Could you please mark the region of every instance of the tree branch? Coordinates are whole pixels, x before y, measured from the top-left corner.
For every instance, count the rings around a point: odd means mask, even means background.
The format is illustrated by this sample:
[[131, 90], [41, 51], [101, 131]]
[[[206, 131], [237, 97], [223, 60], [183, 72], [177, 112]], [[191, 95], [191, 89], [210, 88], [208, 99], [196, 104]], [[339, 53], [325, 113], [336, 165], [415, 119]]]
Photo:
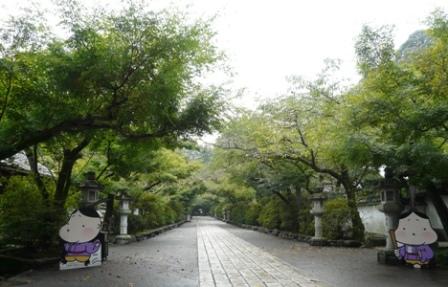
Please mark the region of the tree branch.
[[64, 205], [71, 185], [71, 178], [73, 167], [76, 162], [80, 157], [80, 153], [90, 142], [92, 138], [92, 135], [87, 135], [76, 147], [70, 150], [65, 148], [64, 152], [62, 165], [60, 170], [56, 187], [55, 198], [55, 204], [59, 207]]
[[5, 94], [5, 98], [4, 103], [1, 110], [0, 115], [0, 121], [3, 119], [4, 115], [5, 114], [9, 99], [9, 95], [11, 91], [12, 85], [12, 73], [13, 72], [9, 71], [8, 76], [8, 81], [6, 90]]
[[295, 118], [295, 122], [296, 128], [299, 134], [300, 140], [302, 144], [305, 148], [308, 148], [309, 147], [307, 143], [306, 142], [304, 135], [300, 127], [299, 128], [299, 123], [298, 116], [296, 113]]
[[144, 188], [143, 190], [145, 191], [149, 191], [150, 190], [156, 186], [161, 184], [163, 182], [160, 180], [156, 180], [156, 181], [145, 187]]
[[48, 203], [49, 194], [44, 182], [43, 181], [40, 175], [38, 168], [38, 155], [37, 151], [38, 147], [37, 145], [34, 145], [32, 149], [27, 149], [26, 148], [25, 153], [27, 157], [34, 180], [46, 204], [47, 203]]
[[115, 124], [109, 120], [102, 117], [88, 116], [84, 118], [74, 119], [65, 121], [50, 128], [34, 132], [27, 133], [24, 138], [18, 139], [14, 142], [10, 142], [0, 149], [0, 159], [5, 159], [33, 145], [43, 142], [61, 134], [61, 133], [66, 132], [71, 133], [80, 132], [91, 129], [102, 129], [115, 128]]
[[100, 179], [111, 165], [111, 142], [109, 139], [106, 153], [107, 161], [107, 162], [105, 166], [100, 172], [96, 178], [98, 180]]
[[361, 182], [363, 178], [364, 178], [368, 171], [369, 167], [367, 166], [365, 166], [362, 171], [360, 175], [356, 178], [354, 182], [354, 186], [357, 187]]
[[290, 205], [291, 205], [291, 202], [282, 194], [281, 193], [281, 192], [273, 190], [272, 192], [280, 198], [285, 204]]

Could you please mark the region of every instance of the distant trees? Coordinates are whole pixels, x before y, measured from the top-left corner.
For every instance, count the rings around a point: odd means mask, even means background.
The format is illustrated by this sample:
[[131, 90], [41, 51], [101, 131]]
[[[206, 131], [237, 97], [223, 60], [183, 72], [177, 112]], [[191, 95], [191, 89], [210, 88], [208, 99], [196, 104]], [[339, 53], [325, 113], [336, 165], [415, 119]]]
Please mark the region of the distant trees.
[[440, 195], [448, 189], [446, 170], [448, 161], [446, 144], [448, 127], [447, 117], [448, 91], [447, 81], [448, 57], [448, 16], [440, 11], [436, 11], [429, 20], [429, 27], [426, 31], [416, 33], [397, 51], [392, 40], [392, 31], [388, 26], [375, 29], [367, 26], [363, 28], [355, 47], [358, 58], [358, 65], [362, 78], [355, 86], [345, 87], [331, 76], [338, 63], [329, 61], [321, 74], [313, 82], [305, 81], [300, 78], [293, 78], [290, 91], [286, 96], [263, 105], [255, 112], [241, 114], [228, 124], [217, 144], [215, 155], [217, 165], [231, 174], [233, 181], [253, 188], [258, 195], [271, 186], [271, 192], [287, 202], [292, 202], [293, 198], [286, 198], [290, 186], [299, 192], [305, 190], [312, 192], [322, 175], [345, 193], [348, 211], [353, 230], [353, 238], [363, 240], [364, 228], [357, 210], [357, 193], [365, 189], [371, 180], [380, 180], [379, 169], [386, 167], [392, 170], [405, 189], [412, 185], [426, 191], [433, 201], [446, 230], [448, 230], [448, 211]]

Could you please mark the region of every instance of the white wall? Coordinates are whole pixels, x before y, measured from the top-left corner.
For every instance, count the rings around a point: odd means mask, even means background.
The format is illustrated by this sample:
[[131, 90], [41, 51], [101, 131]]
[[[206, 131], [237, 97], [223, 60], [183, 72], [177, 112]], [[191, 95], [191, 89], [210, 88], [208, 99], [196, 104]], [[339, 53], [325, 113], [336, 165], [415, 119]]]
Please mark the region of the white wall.
[[385, 232], [385, 217], [383, 213], [378, 210], [379, 206], [380, 205], [377, 205], [373, 206], [364, 206], [358, 207], [359, 213], [365, 227], [365, 231], [371, 233], [384, 234]]
[[[384, 234], [385, 230], [385, 217], [383, 213], [378, 210], [380, 205], [373, 206], [364, 206], [358, 207], [359, 213], [365, 227], [366, 232], [376, 233], [380, 234]], [[443, 226], [435, 208], [431, 201], [427, 199], [425, 212], [430, 220], [431, 224], [433, 228], [443, 230]], [[442, 196], [445, 203], [448, 207], [448, 196]]]

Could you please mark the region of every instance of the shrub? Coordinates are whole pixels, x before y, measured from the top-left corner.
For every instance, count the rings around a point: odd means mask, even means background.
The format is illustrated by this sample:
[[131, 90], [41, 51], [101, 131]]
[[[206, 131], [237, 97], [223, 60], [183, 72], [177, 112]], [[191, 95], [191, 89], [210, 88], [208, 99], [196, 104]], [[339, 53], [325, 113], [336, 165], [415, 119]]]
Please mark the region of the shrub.
[[288, 197], [288, 201], [292, 204], [287, 204], [279, 199], [276, 199], [279, 201], [279, 205], [280, 209], [279, 212], [281, 224], [280, 222], [280, 229], [294, 232], [298, 232], [299, 223], [298, 218], [298, 210], [296, 204], [294, 203], [295, 199], [293, 194], [288, 194], [287, 199]]
[[[135, 215], [131, 214], [128, 218], [129, 232], [134, 233], [145, 230], [152, 229], [174, 223], [185, 218], [184, 205], [179, 201], [151, 193], [141, 193], [134, 203], [135, 207], [139, 208], [140, 215]], [[119, 216], [118, 207], [115, 208], [116, 214], [116, 218], [115, 222], [117, 227], [114, 232], [118, 232], [119, 227]]]
[[346, 202], [345, 198], [337, 198], [326, 201], [324, 205], [324, 213], [322, 217], [323, 230], [323, 234], [325, 238], [330, 239], [344, 239], [347, 232], [347, 228], [350, 221], [350, 212]]
[[247, 207], [247, 202], [241, 202], [231, 205], [230, 210], [230, 220], [235, 223], [240, 224], [246, 223], [245, 222], [245, 215]]
[[151, 229], [159, 227], [166, 224], [169, 221], [166, 214], [167, 210], [164, 202], [161, 197], [155, 194], [149, 193], [143, 193], [137, 200], [135, 203], [136, 207], [138, 207], [140, 211], [140, 216], [143, 223], [143, 229]]
[[280, 199], [276, 197], [271, 197], [265, 199], [261, 201], [261, 210], [257, 220], [263, 226], [270, 229], [278, 229], [296, 232], [298, 232], [298, 215], [297, 208], [293, 205], [286, 204], [285, 202]]
[[162, 225], [166, 225], [175, 223], [177, 216], [177, 215], [173, 208], [167, 203], [165, 203], [163, 207], [163, 217], [164, 221]]
[[271, 199], [264, 200], [265, 204], [262, 203], [262, 209], [258, 218], [258, 222], [264, 227], [271, 229], [275, 229], [280, 227], [281, 220], [280, 215], [280, 211], [282, 207], [279, 201], [280, 200], [278, 200], [274, 198], [269, 198]]
[[215, 215], [219, 218], [224, 218], [224, 211], [226, 207], [227, 204], [225, 203], [221, 203], [217, 204], [212, 210], [214, 216]]
[[[130, 234], [134, 234], [140, 231], [142, 231], [146, 229], [145, 226], [145, 222], [143, 217], [139, 215], [130, 214], [128, 217], [128, 231]], [[115, 226], [117, 226], [116, 231], [118, 231], [119, 227], [119, 222], [120, 221], [116, 222]]]
[[185, 219], [186, 213], [185, 211], [186, 209], [182, 203], [180, 201], [176, 200], [170, 200], [169, 205], [173, 211], [174, 213], [174, 222], [176, 222]]
[[47, 206], [31, 178], [16, 176], [10, 178], [2, 195], [0, 195], [0, 237], [4, 243], [24, 246], [30, 249], [40, 249], [45, 248], [57, 242], [58, 232], [62, 222], [63, 216], [56, 216], [56, 212], [51, 206]]
[[447, 268], [448, 266], [448, 248], [438, 248], [440, 249], [436, 250], [436, 262], [438, 266], [443, 266], [441, 267]]
[[299, 227], [298, 232], [299, 234], [310, 235], [314, 235], [314, 218], [312, 214], [310, 212], [310, 208], [301, 208], [299, 212]]
[[258, 225], [258, 218], [260, 214], [261, 210], [261, 205], [258, 203], [254, 201], [250, 203], [249, 203], [245, 210], [245, 214], [244, 221], [245, 224], [254, 225]]
[[298, 213], [299, 221], [299, 231], [298, 229], [299, 234], [310, 235], [310, 236], [314, 235], [314, 218], [312, 214], [310, 212], [311, 208], [311, 204], [308, 196], [303, 196], [302, 199], [302, 203], [300, 209]]

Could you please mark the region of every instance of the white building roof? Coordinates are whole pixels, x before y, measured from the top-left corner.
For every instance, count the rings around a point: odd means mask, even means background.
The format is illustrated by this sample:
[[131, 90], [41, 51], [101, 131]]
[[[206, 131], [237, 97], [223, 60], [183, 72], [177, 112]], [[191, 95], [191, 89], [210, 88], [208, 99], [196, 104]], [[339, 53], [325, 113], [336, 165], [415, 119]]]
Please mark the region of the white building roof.
[[[13, 168], [15, 168], [30, 172], [31, 168], [27, 157], [24, 151], [22, 151], [18, 153], [9, 158], [0, 161], [0, 164], [3, 165]], [[39, 163], [38, 164], [38, 172], [42, 175], [48, 176], [52, 176], [52, 173], [50, 169], [49, 169], [45, 166]]]

